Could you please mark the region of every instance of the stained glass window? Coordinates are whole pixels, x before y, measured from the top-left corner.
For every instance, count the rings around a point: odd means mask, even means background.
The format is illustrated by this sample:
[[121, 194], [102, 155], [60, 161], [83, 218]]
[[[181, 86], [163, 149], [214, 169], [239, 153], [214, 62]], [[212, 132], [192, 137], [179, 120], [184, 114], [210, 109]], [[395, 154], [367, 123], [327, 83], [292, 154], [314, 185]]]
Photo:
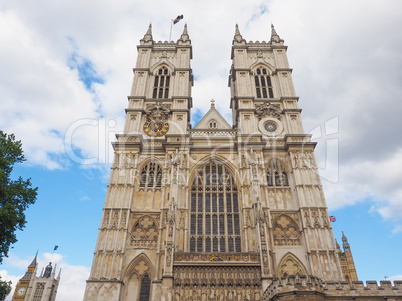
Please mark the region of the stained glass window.
[[238, 192], [235, 182], [228, 169], [222, 164], [214, 162], [210, 162], [196, 171], [196, 175], [191, 188], [190, 203], [191, 216], [190, 219], [190, 252], [241, 252], [240, 219], [239, 213]]
[[150, 293], [150, 288], [151, 282], [149, 277], [146, 273], [141, 282], [140, 296], [139, 301], [149, 301]]
[[140, 183], [140, 188], [150, 189], [155, 188], [161, 188], [162, 180], [162, 170], [160, 166], [153, 162], [151, 162], [146, 165], [143, 168], [141, 172]]

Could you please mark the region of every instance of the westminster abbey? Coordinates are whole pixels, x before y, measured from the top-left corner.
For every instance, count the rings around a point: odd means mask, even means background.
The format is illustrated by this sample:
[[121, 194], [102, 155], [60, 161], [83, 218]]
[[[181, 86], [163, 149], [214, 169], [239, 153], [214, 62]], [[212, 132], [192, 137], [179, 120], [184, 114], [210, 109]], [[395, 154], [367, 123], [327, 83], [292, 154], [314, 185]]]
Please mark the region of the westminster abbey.
[[[190, 62], [194, 55], [186, 24], [181, 37], [175, 42], [154, 42], [151, 25], [140, 42], [132, 89], [127, 103], [124, 133], [117, 135], [117, 140], [113, 145], [115, 154], [91, 270], [84, 296], [85, 301], [184, 301], [333, 300], [369, 299], [374, 300], [402, 300], [402, 282], [358, 282], [354, 269], [335, 241], [314, 154], [315, 144], [304, 131], [287, 55], [287, 47], [272, 25], [269, 41], [247, 42], [236, 25], [231, 54], [232, 64], [229, 75], [229, 87], [231, 92], [232, 126], [219, 114], [212, 100], [209, 110], [196, 126], [192, 128], [190, 119], [193, 102], [191, 91], [194, 82]], [[209, 103], [208, 99], [193, 99], [197, 102]]]

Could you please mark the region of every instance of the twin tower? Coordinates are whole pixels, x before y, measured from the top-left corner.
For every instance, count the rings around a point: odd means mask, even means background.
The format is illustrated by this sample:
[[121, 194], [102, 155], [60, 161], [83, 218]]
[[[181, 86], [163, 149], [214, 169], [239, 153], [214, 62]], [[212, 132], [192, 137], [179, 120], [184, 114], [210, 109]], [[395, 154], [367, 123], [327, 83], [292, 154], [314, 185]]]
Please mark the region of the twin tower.
[[[246, 300], [301, 299], [322, 300], [331, 297], [356, 293], [344, 279], [339, 252], [335, 242], [314, 154], [315, 144], [304, 131], [286, 52], [287, 47], [272, 26], [270, 41], [246, 42], [236, 25], [231, 55], [233, 61], [228, 79], [231, 93], [232, 127], [216, 110], [212, 100], [210, 109], [193, 129], [190, 120], [193, 103], [191, 91], [194, 81], [190, 64], [192, 57], [192, 44], [185, 24], [181, 37], [175, 42], [154, 42], [150, 26], [140, 43], [131, 94], [129, 98], [124, 134], [117, 135], [117, 141], [113, 145], [115, 153], [91, 271], [85, 291], [84, 301], [102, 301], [197, 300], [201, 301]], [[328, 288], [330, 283], [338, 283], [335, 290]], [[208, 99], [198, 99], [198, 102], [210, 103]], [[364, 287], [363, 293], [371, 290]]]

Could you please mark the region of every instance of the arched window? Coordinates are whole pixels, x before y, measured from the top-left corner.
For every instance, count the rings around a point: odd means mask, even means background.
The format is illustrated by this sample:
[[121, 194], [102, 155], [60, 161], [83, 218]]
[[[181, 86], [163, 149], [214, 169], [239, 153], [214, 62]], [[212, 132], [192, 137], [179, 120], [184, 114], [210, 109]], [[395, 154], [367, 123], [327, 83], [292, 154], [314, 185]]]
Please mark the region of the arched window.
[[146, 273], [141, 282], [140, 294], [139, 301], [149, 301], [150, 293], [150, 288], [151, 282], [149, 277]]
[[256, 94], [257, 98], [273, 98], [273, 91], [272, 86], [271, 79], [266, 69], [262, 67], [260, 67], [256, 69], [255, 74], [255, 78]]
[[159, 188], [161, 187], [162, 177], [162, 170], [160, 166], [155, 163], [151, 162], [150, 163], [144, 166], [141, 172], [140, 183], [140, 188], [150, 189], [153, 188]]
[[240, 221], [239, 213], [238, 192], [235, 180], [223, 164], [212, 162], [205, 165], [197, 171], [191, 188], [190, 205], [190, 252], [241, 252]]
[[166, 67], [161, 67], [163, 68], [160, 68], [155, 76], [153, 92], [153, 98], [168, 98], [169, 95], [170, 77], [168, 70]]
[[217, 122], [215, 120], [211, 120], [209, 123], [209, 128], [214, 129], [218, 128], [217, 127]]
[[274, 159], [268, 164], [267, 175], [267, 185], [270, 186], [278, 187], [289, 186], [289, 183], [287, 174], [285, 170], [281, 164], [275, 159]]

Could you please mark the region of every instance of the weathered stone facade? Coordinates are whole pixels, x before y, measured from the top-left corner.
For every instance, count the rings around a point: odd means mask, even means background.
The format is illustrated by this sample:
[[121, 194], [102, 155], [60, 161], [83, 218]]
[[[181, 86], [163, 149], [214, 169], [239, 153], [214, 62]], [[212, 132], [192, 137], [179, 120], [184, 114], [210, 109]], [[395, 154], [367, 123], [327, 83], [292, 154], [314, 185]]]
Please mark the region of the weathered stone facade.
[[354, 300], [370, 300], [374, 301], [381, 300], [402, 300], [402, 281], [395, 281], [393, 286], [390, 281], [380, 281], [380, 285], [375, 281], [367, 281], [366, 285], [360, 281], [355, 281], [352, 286], [346, 281], [337, 282], [333, 281], [324, 281], [312, 276], [301, 276], [299, 277], [291, 276], [287, 278], [274, 280], [269, 286], [264, 293], [263, 300], [268, 301], [278, 300], [285, 301], [294, 301], [301, 300], [314, 301], [335, 300], [339, 301]]
[[128, 108], [124, 134], [118, 135], [114, 145], [115, 155], [91, 271], [84, 297], [84, 301], [173, 300], [230, 300], [262, 300], [265, 290], [265, 298], [286, 298], [279, 293], [271, 296], [269, 292], [279, 279], [298, 279], [304, 275], [312, 275], [325, 281], [340, 281], [344, 280], [314, 154], [315, 145], [304, 132], [286, 52], [287, 48], [273, 28], [269, 42], [246, 42], [236, 27], [232, 50], [233, 63], [229, 77], [233, 126], [229, 125], [215, 108], [213, 100], [210, 109], [195, 128], [191, 128], [190, 119], [192, 104], [191, 90], [193, 79], [190, 63], [192, 56], [192, 47], [186, 26], [178, 42], [154, 42], [150, 26], [138, 48], [138, 56]]

